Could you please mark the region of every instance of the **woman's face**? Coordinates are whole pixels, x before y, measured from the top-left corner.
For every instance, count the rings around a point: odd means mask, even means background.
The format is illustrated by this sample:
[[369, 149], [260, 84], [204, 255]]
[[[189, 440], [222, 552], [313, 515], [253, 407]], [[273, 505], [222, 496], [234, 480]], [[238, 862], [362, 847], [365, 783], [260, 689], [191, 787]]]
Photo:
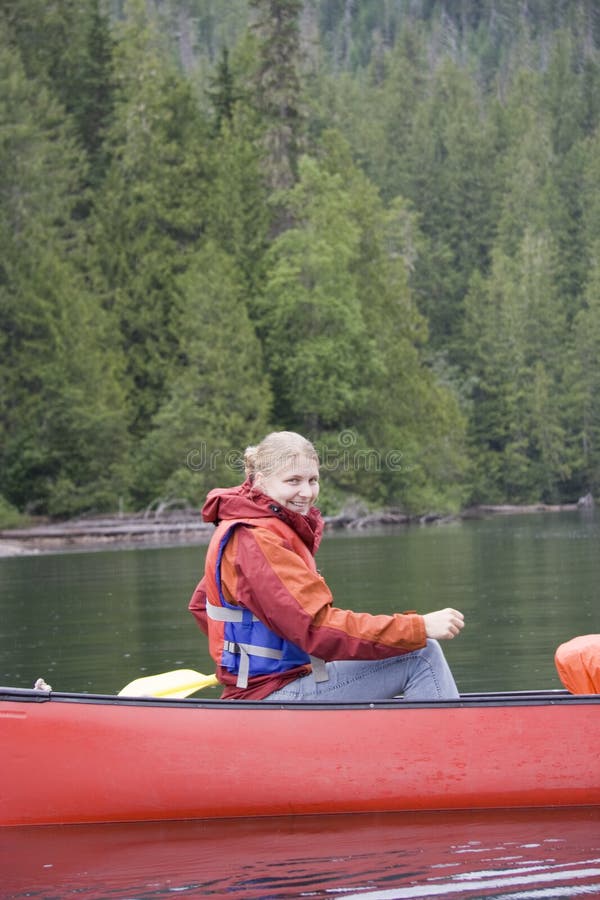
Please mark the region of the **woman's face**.
[[284, 465], [269, 475], [257, 471], [254, 482], [255, 487], [270, 497], [277, 503], [286, 509], [306, 515], [316, 500], [319, 492], [319, 470], [317, 461], [304, 456], [298, 456], [288, 459]]

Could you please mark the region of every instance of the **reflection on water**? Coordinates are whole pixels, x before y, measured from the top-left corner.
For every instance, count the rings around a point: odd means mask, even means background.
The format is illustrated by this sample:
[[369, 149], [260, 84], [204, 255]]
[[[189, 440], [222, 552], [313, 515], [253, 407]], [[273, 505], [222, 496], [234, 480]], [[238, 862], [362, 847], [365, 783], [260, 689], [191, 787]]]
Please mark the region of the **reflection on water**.
[[3, 859], [1, 896], [13, 900], [81, 897], [146, 900], [176, 895], [193, 898], [237, 898], [249, 900], [342, 896], [364, 900], [391, 900], [395, 898], [531, 898], [600, 896], [600, 808], [558, 810], [391, 814], [101, 826], [73, 826], [8, 829], [0, 833], [0, 851]]

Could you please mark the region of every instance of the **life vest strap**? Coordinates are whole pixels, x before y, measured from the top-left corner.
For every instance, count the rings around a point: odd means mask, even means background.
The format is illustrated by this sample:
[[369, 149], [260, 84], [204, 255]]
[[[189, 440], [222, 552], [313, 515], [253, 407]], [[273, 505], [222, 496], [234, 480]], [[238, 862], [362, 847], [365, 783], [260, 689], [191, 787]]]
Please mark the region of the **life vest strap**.
[[240, 654], [240, 661], [237, 682], [237, 687], [244, 688], [248, 686], [250, 655], [259, 656], [272, 659], [281, 659], [283, 655], [282, 651], [262, 646], [243, 643], [239, 643], [228, 641], [224, 641], [223, 648], [228, 652], [234, 654]]
[[217, 606], [207, 601], [206, 606], [206, 612], [208, 617], [215, 621], [236, 622], [241, 622], [247, 620], [250, 615], [253, 622], [261, 621], [248, 610], [240, 608], [225, 607]]
[[314, 680], [318, 683], [329, 681], [329, 675], [326, 666], [325, 660], [314, 656], [310, 656], [310, 659], [312, 667]]
[[276, 649], [245, 643], [240, 643], [228, 641], [224, 641], [223, 647], [228, 652], [235, 654], [242, 653], [251, 654], [268, 658], [277, 659], [281, 659], [283, 655], [282, 651]]

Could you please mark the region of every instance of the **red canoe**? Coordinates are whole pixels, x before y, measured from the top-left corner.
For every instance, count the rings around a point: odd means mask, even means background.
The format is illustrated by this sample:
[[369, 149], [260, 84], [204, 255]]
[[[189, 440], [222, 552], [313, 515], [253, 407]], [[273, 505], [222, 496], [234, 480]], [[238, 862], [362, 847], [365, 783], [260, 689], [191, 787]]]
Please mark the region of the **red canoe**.
[[335, 813], [600, 805], [600, 695], [574, 696], [565, 691], [546, 691], [463, 695], [460, 700], [428, 703], [384, 702], [338, 705], [290, 705], [193, 699], [175, 700], [121, 697], [0, 688], [0, 826]]

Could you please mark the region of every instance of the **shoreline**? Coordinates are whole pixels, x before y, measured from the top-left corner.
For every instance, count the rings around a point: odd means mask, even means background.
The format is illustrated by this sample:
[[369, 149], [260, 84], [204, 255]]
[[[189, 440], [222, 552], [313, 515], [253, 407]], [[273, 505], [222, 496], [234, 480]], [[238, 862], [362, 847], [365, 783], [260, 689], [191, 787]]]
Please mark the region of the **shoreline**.
[[[57, 523], [45, 523], [22, 528], [0, 529], [0, 558], [67, 552], [169, 547], [207, 544], [213, 531], [213, 525], [200, 521], [199, 512], [181, 512], [157, 517], [144, 514], [124, 516], [104, 516]], [[510, 505], [481, 505], [469, 508], [455, 515], [427, 514], [412, 516], [394, 510], [362, 515], [342, 514], [325, 518], [325, 531], [366, 531], [377, 527], [443, 524], [472, 519], [503, 515], [516, 515], [575, 511], [590, 506], [580, 503], [554, 505], [541, 503], [520, 506]]]

